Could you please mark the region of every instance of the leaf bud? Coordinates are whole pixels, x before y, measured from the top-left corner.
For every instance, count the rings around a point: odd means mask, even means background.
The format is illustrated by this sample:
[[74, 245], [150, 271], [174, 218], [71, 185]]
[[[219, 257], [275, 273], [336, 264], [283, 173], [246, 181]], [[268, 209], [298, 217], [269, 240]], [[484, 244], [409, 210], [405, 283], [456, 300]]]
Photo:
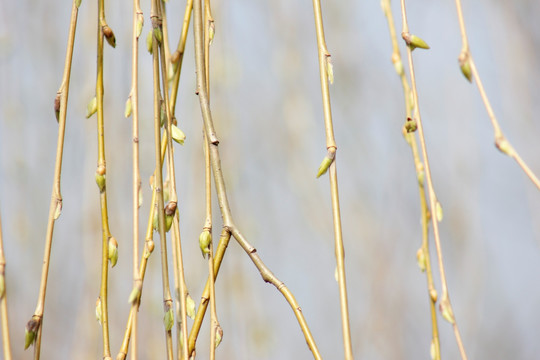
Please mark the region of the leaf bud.
[[439, 305], [439, 308], [444, 319], [448, 321], [449, 323], [454, 324], [455, 320], [453, 312], [449, 301], [447, 296], [443, 296]]
[[219, 324], [218, 323], [215, 329], [215, 348], [217, 348], [221, 342], [223, 337], [223, 330]]
[[333, 160], [327, 156], [325, 156], [319, 167], [318, 172], [316, 177], [318, 178], [322, 175], [326, 173], [331, 164], [332, 164]]
[[124, 116], [127, 118], [131, 116], [132, 112], [132, 106], [131, 95], [127, 100], [125, 106]]
[[166, 331], [170, 331], [171, 330], [174, 323], [174, 316], [173, 309], [171, 308], [169, 308], [165, 313], [163, 321], [165, 326]]
[[469, 82], [472, 82], [472, 72], [470, 60], [470, 57], [467, 51], [461, 51], [463, 52], [459, 55], [458, 60], [460, 67], [462, 73]]
[[332, 65], [331, 57], [332, 56], [328, 55], [326, 57], [326, 69], [328, 80], [331, 83], [329, 84], [333, 84], [334, 80], [333, 63]]
[[105, 36], [106, 40], [111, 47], [115, 48], [116, 44], [116, 39], [114, 33], [111, 28], [107, 25], [105, 25], [102, 27], [103, 35]]
[[162, 32], [160, 27], [158, 26], [153, 28], [153, 32], [154, 36], [158, 42], [158, 44], [161, 44], [163, 39], [163, 37]]
[[419, 248], [416, 255], [417, 259], [417, 263], [419, 267], [422, 272], [425, 272], [426, 268], [426, 260], [425, 253], [423, 248]]
[[60, 93], [57, 93], [54, 100], [54, 108], [55, 116], [57, 120], [58, 122], [59, 120], [59, 115], [60, 111], [61, 99]]
[[146, 39], [147, 50], [151, 55], [153, 52], [153, 38], [151, 30], [150, 32], [148, 32]]
[[210, 253], [209, 245], [210, 246], [212, 238], [209, 230], [205, 229], [201, 233], [199, 237], [199, 243], [203, 258], [206, 258], [206, 254]]
[[97, 98], [94, 96], [87, 105], [87, 111], [86, 118], [90, 118], [93, 114], [97, 112]]
[[112, 235], [109, 239], [108, 246], [108, 257], [111, 263], [111, 267], [113, 267], [116, 265], [118, 258], [118, 245], [117, 241]]
[[179, 128], [175, 125], [172, 125], [171, 128], [172, 135], [172, 139], [181, 145], [183, 145], [186, 138], [186, 136], [184, 132]]
[[142, 29], [144, 24], [144, 18], [142, 13], [138, 13], [140, 14], [137, 14], [137, 25], [136, 32], [136, 36], [138, 39], [141, 33], [142, 33]]
[[95, 177], [96, 183], [98, 186], [100, 193], [104, 192], [106, 187], [106, 175], [100, 175], [100, 174], [96, 172]]
[[195, 314], [196, 306], [194, 301], [190, 295], [188, 294], [187, 293], [186, 302], [186, 310], [187, 316], [191, 318], [192, 320], [195, 318]]
[[24, 349], [26, 350], [28, 347], [34, 343], [36, 339], [37, 333], [40, 327], [40, 319], [38, 316], [34, 315], [27, 324], [25, 328], [25, 345]]

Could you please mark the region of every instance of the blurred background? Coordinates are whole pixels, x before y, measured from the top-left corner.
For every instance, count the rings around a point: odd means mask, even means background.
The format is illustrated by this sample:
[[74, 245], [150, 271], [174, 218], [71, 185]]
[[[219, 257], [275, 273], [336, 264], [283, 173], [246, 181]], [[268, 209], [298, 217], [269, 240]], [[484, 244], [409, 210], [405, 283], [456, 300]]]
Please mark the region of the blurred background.
[[[217, 35], [211, 48], [211, 88], [212, 108], [232, 210], [239, 227], [269, 267], [294, 293], [325, 359], [343, 358], [328, 177], [314, 178], [326, 152], [312, 2], [278, 0], [263, 2], [235, 0], [212, 3]], [[461, 46], [454, 2], [408, 1], [410, 31], [427, 41], [432, 50], [414, 52], [419, 97], [434, 184], [445, 214], [440, 230], [451, 298], [469, 359], [535, 359], [540, 351], [540, 286], [540, 193], [512, 160], [495, 150], [492, 129], [475, 85], [469, 84], [460, 73], [457, 61]], [[425, 275], [418, 270], [415, 255], [421, 243], [419, 196], [411, 153], [400, 132], [405, 117], [402, 90], [390, 60], [391, 46], [387, 24], [378, 1], [323, 2], [326, 41], [334, 64], [335, 82], [330, 88], [335, 128], [353, 348], [357, 359], [429, 359], [431, 327]], [[33, 314], [37, 299], [53, 173], [58, 126], [54, 118], [53, 101], [62, 77], [71, 6], [69, 1], [34, 1], [0, 2], [0, 208], [7, 265], [7, 291], [13, 351], [17, 359], [32, 359], [32, 350], [23, 352], [24, 326]], [[55, 228], [45, 312], [42, 359], [95, 359], [101, 357], [101, 329], [93, 313], [100, 283], [101, 235], [98, 192], [94, 178], [97, 163], [96, 116], [85, 120], [86, 104], [95, 94], [97, 4], [83, 0], [79, 13], [69, 98], [62, 181], [63, 212]], [[539, 175], [540, 95], [540, 2], [530, 0], [502, 1], [478, 0], [463, 2], [471, 49], [502, 129], [533, 170]], [[107, 2], [107, 21], [116, 34], [117, 48], [105, 47], [105, 101], [107, 172], [110, 228], [119, 243], [120, 261], [110, 273], [109, 292], [111, 351], [117, 355], [129, 310], [127, 300], [132, 286], [131, 213], [131, 120], [123, 117], [124, 105], [130, 91], [132, 2]], [[275, 288], [264, 283], [246, 254], [232, 239], [217, 281], [217, 310], [225, 338], [216, 353], [220, 359], [312, 359], [291, 309]], [[177, 183], [186, 276], [191, 296], [198, 301], [207, 275], [207, 264], [201, 257], [197, 239], [204, 223], [202, 124], [195, 84], [193, 38], [190, 31], [186, 48], [176, 116], [187, 137], [184, 147], [176, 146]], [[150, 202], [148, 179], [154, 169], [151, 60], [143, 42], [150, 27], [149, 2], [142, 2], [145, 21], [140, 49], [141, 171], [144, 193], [140, 224], [145, 224]], [[151, 257], [140, 310], [140, 359], [165, 359], [159, 252]], [[186, 2], [171, 0], [167, 8], [171, 48], [176, 47]], [[443, 359], [456, 359], [459, 355], [450, 324], [441, 320], [439, 326]], [[208, 318], [198, 344], [198, 359], [207, 358]], [[402, 29], [398, 2], [392, 2], [398, 34]], [[218, 237], [221, 220], [215, 204], [214, 237]]]

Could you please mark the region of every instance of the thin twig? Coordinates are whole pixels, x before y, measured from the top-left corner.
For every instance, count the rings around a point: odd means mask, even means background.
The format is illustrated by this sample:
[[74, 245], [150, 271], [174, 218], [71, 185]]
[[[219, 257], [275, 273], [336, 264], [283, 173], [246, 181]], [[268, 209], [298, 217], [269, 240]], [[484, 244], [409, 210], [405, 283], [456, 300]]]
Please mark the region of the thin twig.
[[334, 227], [335, 249], [340, 300], [343, 343], [344, 353], [345, 359], [351, 360], [353, 357], [349, 318], [345, 264], [345, 253], [343, 241], [339, 199], [336, 159], [335, 159], [337, 147], [334, 136], [329, 89], [329, 77], [333, 79], [333, 73], [331, 61], [331, 56], [326, 47], [323, 24], [322, 14], [320, 0], [313, 0], [314, 16], [316, 29], [322, 99], [326, 137], [327, 159], [331, 161], [329, 168], [329, 174], [332, 209]]
[[461, 35], [462, 41], [462, 48], [458, 59], [463, 73], [467, 77], [466, 73], [469, 71], [468, 78], [472, 75], [477, 84], [479, 92], [491, 122], [494, 132], [494, 138], [496, 147], [503, 153], [514, 159], [536, 187], [540, 190], [540, 180], [521, 157], [506, 138], [495, 115], [486, 93], [480, 77], [473, 57], [470, 51], [468, 39], [465, 26], [461, 3], [461, 0], [455, 0]]
[[37, 325], [36, 331], [37, 331], [34, 349], [34, 359], [38, 360], [40, 356], [41, 334], [44, 310], [50, 258], [55, 221], [60, 216], [62, 207], [62, 197], [60, 187], [66, 119], [70, 80], [72, 60], [78, 13], [78, 7], [80, 4], [80, 0], [73, 0], [70, 23], [62, 82], [55, 99], [55, 110], [58, 114], [58, 120], [59, 126], [56, 153], [53, 187], [52, 192], [48, 218], [44, 255], [38, 300], [34, 314], [27, 326], [36, 321]]
[[232, 215], [230, 210], [223, 176], [222, 172], [218, 146], [219, 141], [215, 133], [206, 90], [206, 84], [204, 64], [204, 48], [202, 8], [200, 0], [194, 0], [194, 17], [195, 57], [196, 60], [197, 87], [203, 120], [210, 149], [210, 154], [217, 196], [223, 220], [223, 225], [230, 231], [237, 241], [246, 252], [260, 272], [264, 281], [273, 284], [284, 296], [293, 310], [303, 332], [307, 343], [313, 354], [316, 359], [320, 359], [321, 357], [311, 333], [300, 308], [293, 295], [283, 282], [276, 278], [261, 260], [253, 247], [249, 244], [236, 227], [232, 219]]
[[[144, 19], [139, 0], [133, 0], [133, 18], [132, 41], [132, 86], [129, 99], [132, 110], [132, 159], [133, 173], [132, 178], [133, 236], [133, 285], [135, 289], [140, 286], [139, 255], [139, 197], [141, 190], [141, 183], [139, 165], [139, 113], [138, 90], [138, 41], [143, 24]], [[137, 311], [133, 311], [133, 318], [131, 330], [131, 334], [132, 340], [131, 345], [131, 360], [137, 360]], [[133, 301], [131, 307], [136, 309], [138, 305], [138, 301]]]
[[[156, 202], [153, 204], [158, 212], [158, 230], [160, 237], [161, 263], [162, 271], [164, 312], [166, 318], [173, 307], [170, 290], [169, 281], [166, 238], [166, 232], [164, 206], [163, 191], [163, 182], [161, 156], [160, 146], [161, 142], [161, 131], [160, 120], [161, 106], [160, 95], [159, 46], [162, 36], [157, 36], [161, 31], [161, 17], [157, 0], [152, 0], [151, 16], [153, 31], [153, 70], [154, 102], [154, 124], [155, 160], [156, 166], [154, 180], [154, 186], [156, 193]], [[173, 360], [172, 338], [171, 329], [168, 324], [168, 320], [164, 323], [165, 328], [167, 357], [169, 360]]]
[[[440, 207], [434, 190], [428, 157], [420, 111], [414, 69], [411, 46], [407, 46], [407, 50], [414, 106], [416, 113], [418, 132], [422, 153], [423, 161], [425, 169], [425, 175], [427, 182], [427, 191], [429, 196], [432, 224], [438, 260], [441, 281], [442, 295], [439, 304], [441, 312], [444, 318], [450, 322], [453, 326], [457, 344], [459, 348], [462, 359], [466, 360], [467, 358], [461, 338], [450, 300], [443, 260], [438, 223], [438, 217], [436, 214], [437, 207]], [[406, 42], [411, 36], [407, 21], [405, 5], [405, 0], [401, 0], [401, 5], [403, 25], [402, 36]]]
[[436, 308], [437, 294], [435, 289], [431, 267], [431, 260], [429, 250], [428, 236], [429, 232], [429, 211], [426, 198], [424, 176], [424, 167], [419, 155], [417, 142], [414, 133], [416, 129], [407, 127], [409, 121], [412, 121], [412, 110], [413, 106], [411, 96], [410, 86], [404, 71], [401, 55], [398, 44], [398, 40], [390, 0], [383, 0], [382, 4], [384, 13], [387, 18], [392, 46], [393, 50], [391, 59], [395, 69], [401, 80], [405, 103], [406, 123], [403, 129], [404, 136], [411, 149], [415, 166], [415, 171], [417, 175], [421, 208], [422, 236], [422, 244], [417, 254], [419, 265], [422, 270], [426, 272], [427, 287], [430, 304], [430, 311], [432, 323], [432, 342], [431, 349], [433, 360], [440, 360], [440, 345], [438, 331], [438, 326]]

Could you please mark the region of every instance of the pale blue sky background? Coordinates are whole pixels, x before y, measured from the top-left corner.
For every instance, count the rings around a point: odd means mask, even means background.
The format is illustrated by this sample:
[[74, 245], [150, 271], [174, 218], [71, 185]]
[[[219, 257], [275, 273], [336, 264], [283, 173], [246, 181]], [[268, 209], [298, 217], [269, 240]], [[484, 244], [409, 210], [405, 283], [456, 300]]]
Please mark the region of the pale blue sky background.
[[[315, 36], [311, 1], [233, 1], [213, 3], [217, 34], [211, 49], [212, 105], [232, 210], [240, 228], [270, 268], [295, 293], [325, 360], [342, 358], [341, 334], [328, 180], [314, 178], [325, 149]], [[540, 194], [510, 159], [500, 154], [493, 145], [493, 132], [475, 86], [464, 81], [456, 61], [461, 47], [454, 2], [408, 1], [410, 29], [428, 42], [432, 50], [414, 52], [420, 104], [436, 190], [445, 212], [441, 234], [451, 298], [470, 359], [534, 359], [539, 352], [540, 291], [536, 281], [540, 272]], [[429, 359], [430, 334], [429, 308], [424, 276], [417, 268], [415, 255], [421, 241], [417, 187], [410, 150], [400, 134], [404, 114], [401, 87], [390, 61], [391, 47], [385, 20], [378, 1], [325, 1], [323, 7], [327, 45], [333, 59], [335, 78], [331, 93], [338, 154], [338, 165], [354, 353], [357, 359]], [[58, 130], [51, 105], [61, 80], [71, 5], [66, 2], [0, 2], [0, 201], [7, 266], [8, 301], [15, 358], [31, 359], [31, 351], [22, 354], [24, 327], [34, 310], [38, 289]], [[95, 118], [85, 119], [86, 105], [95, 89], [96, 3], [84, 0], [80, 9], [69, 100], [62, 187], [64, 212], [56, 224], [45, 316], [42, 358], [95, 359], [101, 357], [101, 332], [93, 310], [99, 289], [100, 243], [99, 201], [94, 176], [97, 158]], [[537, 23], [540, 7], [536, 1], [479, 1], [463, 1], [472, 51], [493, 107], [507, 136], [536, 173], [540, 173], [539, 141], [540, 129], [540, 32]], [[111, 344], [116, 355], [127, 316], [127, 300], [131, 286], [131, 121], [122, 117], [130, 86], [131, 2], [107, 2], [107, 21], [116, 33], [117, 47], [105, 49], [105, 93], [109, 207], [111, 230], [120, 243], [120, 263], [110, 272]], [[218, 313], [225, 335], [217, 354], [220, 359], [308, 359], [312, 358], [288, 304], [274, 288], [264, 283], [249, 259], [232, 240], [217, 282]], [[185, 146], [176, 148], [179, 204], [188, 285], [194, 299], [200, 297], [207, 268], [196, 243], [203, 221], [201, 119], [195, 89], [192, 34], [187, 45], [176, 116], [187, 137]], [[164, 359], [161, 299], [161, 278], [158, 256], [152, 256], [141, 307], [141, 332], [148, 338], [140, 348], [140, 359]], [[151, 98], [151, 58], [141, 44], [141, 173], [145, 192], [141, 218], [148, 212], [150, 190], [147, 184], [154, 165]], [[171, 46], [176, 45], [185, 3], [171, 0], [168, 7]], [[459, 357], [450, 325], [440, 322], [443, 359]], [[207, 357], [205, 324], [198, 353], [200, 360]], [[146, 22], [143, 39], [149, 28], [149, 4], [142, 4]], [[393, 2], [397, 28], [401, 28], [398, 2]], [[216, 211], [215, 236], [219, 231], [219, 215]]]

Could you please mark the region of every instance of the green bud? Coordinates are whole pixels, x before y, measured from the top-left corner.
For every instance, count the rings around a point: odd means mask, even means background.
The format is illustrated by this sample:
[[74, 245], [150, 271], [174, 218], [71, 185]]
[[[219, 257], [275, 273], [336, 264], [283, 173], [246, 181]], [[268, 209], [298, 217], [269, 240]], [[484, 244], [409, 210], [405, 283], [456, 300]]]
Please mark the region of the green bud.
[[160, 26], [153, 28], [153, 33], [155, 37], [158, 42], [158, 44], [161, 44], [163, 39], [163, 37], [162, 32]]
[[508, 141], [507, 141], [504, 137], [500, 136], [496, 138], [495, 144], [498, 149], [498, 150], [507, 155], [512, 156], [512, 155], [514, 151], [512, 147]]
[[435, 206], [435, 208], [436, 218], [438, 222], [441, 222], [443, 218], [443, 210], [441, 205], [439, 201], [437, 199]]
[[462, 73], [469, 82], [472, 82], [472, 71], [470, 62], [470, 58], [467, 52], [462, 52], [458, 58], [458, 60], [460, 67]]
[[179, 128], [175, 125], [172, 125], [171, 128], [172, 135], [172, 139], [181, 145], [183, 145], [186, 138], [186, 136], [184, 132]]
[[397, 74], [401, 76], [404, 72], [403, 64], [400, 56], [399, 53], [393, 53], [392, 58], [392, 62], [397, 73]]
[[410, 48], [412, 51], [416, 48], [428, 49], [430, 48], [429, 46], [424, 40], [417, 36], [413, 34], [406, 33], [402, 33], [402, 36], [406, 43]]
[[334, 273], [334, 277], [336, 282], [339, 282], [338, 269], [337, 265], [336, 265]]
[[106, 175], [101, 175], [97, 173], [95, 175], [96, 182], [98, 186], [100, 193], [104, 192], [104, 191], [106, 187]]
[[429, 293], [431, 301], [434, 303], [437, 301], [438, 297], [437, 291], [433, 288], [429, 290]]
[[116, 39], [114, 33], [111, 28], [107, 25], [104, 25], [102, 29], [104, 35], [106, 40], [111, 47], [115, 48], [116, 44]]
[[154, 241], [150, 239], [151, 240], [147, 240], [146, 243], [144, 254], [145, 259], [149, 259], [148, 258], [153, 251], [155, 246]]
[[144, 18], [143, 14], [137, 14], [137, 25], [136, 32], [136, 36], [138, 39], [141, 33], [142, 33], [142, 29], [144, 24]]
[[318, 178], [322, 175], [325, 174], [332, 163], [334, 159], [330, 159], [328, 156], [324, 156], [326, 157], [322, 161], [317, 174], [317, 178]]
[[96, 319], [99, 323], [101, 326], [102, 322], [102, 311], [101, 300], [99, 296], [96, 301], [96, 305], [95, 310]]
[[132, 106], [131, 95], [127, 100], [125, 106], [124, 116], [127, 118], [131, 116], [132, 112]]
[[153, 52], [153, 38], [151, 30], [147, 35], [146, 40], [147, 49], [150, 54], [154, 53]]
[[142, 206], [143, 202], [143, 195], [142, 188], [139, 187], [138, 196], [138, 207], [140, 208]]
[[55, 211], [54, 215], [53, 216], [54, 220], [57, 220], [61, 214], [62, 210], [62, 201], [63, 200], [59, 199], [56, 204]]
[[201, 233], [199, 237], [199, 243], [203, 258], [206, 258], [206, 254], [210, 253], [209, 245], [210, 246], [212, 238], [209, 230], [205, 229]]
[[165, 208], [165, 219], [166, 231], [167, 233], [170, 229], [173, 222], [174, 217], [177, 206], [176, 202], [170, 201]]
[[94, 96], [87, 105], [87, 111], [86, 118], [90, 118], [93, 114], [97, 112], [97, 98]]
[[176, 50], [175, 50], [171, 56], [171, 63], [173, 64], [177, 64], [180, 58], [180, 51]]
[[188, 294], [186, 298], [186, 308], [187, 316], [191, 318], [192, 320], [195, 318], [195, 314], [196, 306], [194, 301], [190, 295]]
[[111, 267], [113, 267], [116, 265], [118, 258], [118, 244], [115, 238], [111, 236], [109, 239], [108, 248], [108, 257], [111, 263]]
[[60, 93], [57, 93], [54, 100], [54, 108], [55, 116], [57, 120], [57, 123], [59, 120], [59, 115], [60, 111], [61, 99]]
[[82, 0], [75, 0], [75, 4], [77, 8], [79, 8]]
[[35, 342], [38, 330], [39, 330], [40, 324], [40, 318], [34, 315], [31, 319], [27, 324], [25, 328], [25, 346], [24, 348], [25, 350], [31, 345]]
[[328, 80], [331, 83], [329, 84], [333, 84], [334, 80], [333, 64], [332, 64], [330, 55], [327, 55], [326, 58], [326, 68]]
[[417, 263], [419, 267], [422, 272], [425, 272], [426, 268], [426, 260], [425, 253], [423, 249], [424, 248], [419, 248], [416, 255], [417, 259]]
[[165, 313], [163, 321], [165, 326], [166, 331], [170, 331], [171, 330], [174, 323], [174, 315], [173, 310], [174, 309], [170, 308]]
[[134, 304], [139, 298], [141, 294], [141, 287], [139, 282], [132, 290], [129, 296], [129, 300], [128, 298], [129, 303]]
[[439, 308], [444, 319], [448, 321], [449, 323], [454, 324], [455, 320], [453, 312], [449, 301], [447, 296], [444, 296], [441, 300], [440, 305], [439, 303]]
[[412, 119], [409, 116], [404, 126], [407, 133], [415, 132], [417, 129], [417, 124], [416, 120]]
[[220, 325], [219, 324], [216, 326], [215, 333], [215, 348], [217, 348], [221, 342], [223, 337], [223, 331]]
[[213, 39], [215, 34], [215, 27], [213, 19], [209, 24], [208, 28], [208, 32], [209, 44], [212, 44]]

